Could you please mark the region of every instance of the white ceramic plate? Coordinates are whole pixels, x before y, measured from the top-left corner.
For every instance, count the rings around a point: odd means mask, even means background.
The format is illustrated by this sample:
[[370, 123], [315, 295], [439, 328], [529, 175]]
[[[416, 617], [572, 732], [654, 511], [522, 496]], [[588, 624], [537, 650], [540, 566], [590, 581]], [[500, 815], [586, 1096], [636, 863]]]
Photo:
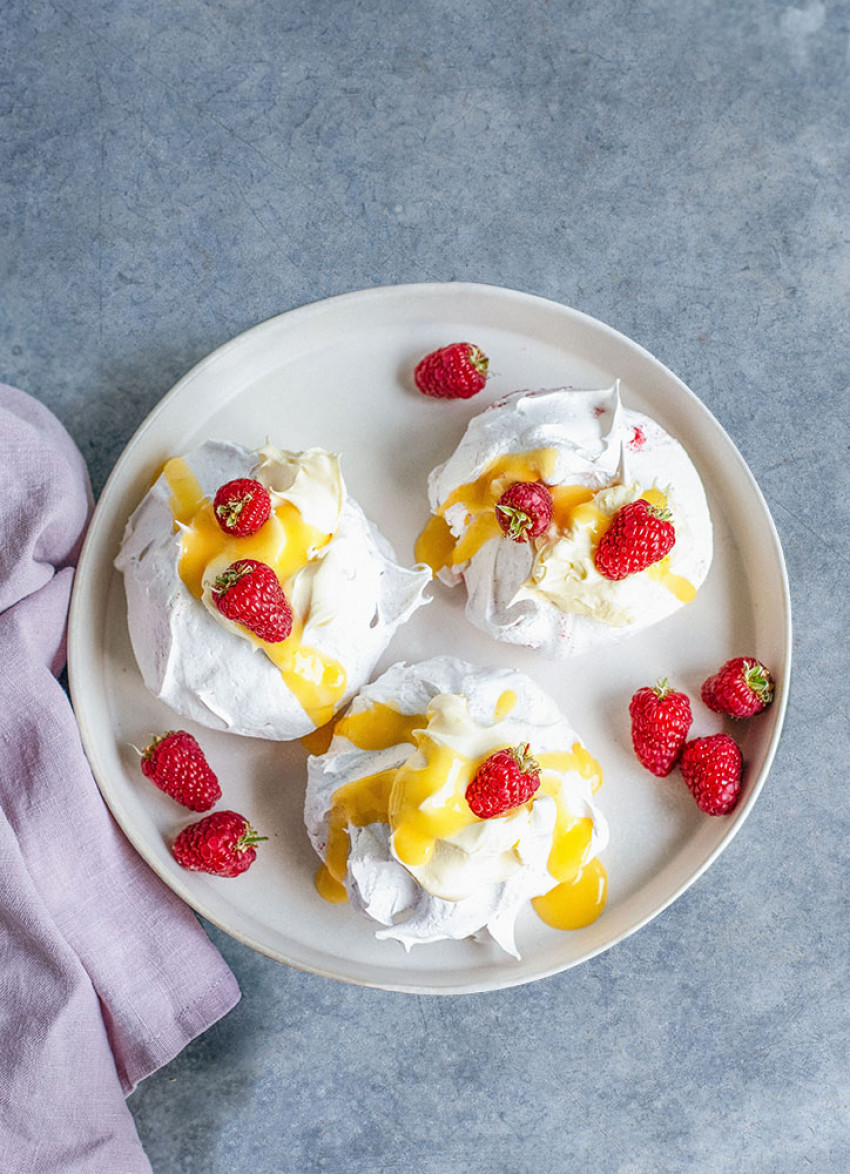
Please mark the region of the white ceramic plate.
[[[670, 904], [714, 861], [747, 817], [767, 776], [782, 726], [790, 664], [790, 601], [780, 544], [765, 502], [745, 463], [722, 428], [688, 388], [643, 348], [592, 318], [541, 298], [500, 288], [467, 284], [426, 284], [368, 290], [313, 304], [264, 322], [215, 351], [185, 376], [146, 419], [122, 454], [99, 500], [79, 566], [71, 612], [69, 650], [71, 688], [86, 751], [104, 797], [130, 840], [162, 879], [204, 917], [241, 941], [281, 962], [344, 981], [418, 993], [460, 993], [522, 984], [578, 964], [626, 937]], [[319, 446], [340, 452], [349, 489], [392, 542], [402, 562], [413, 563], [413, 541], [427, 517], [426, 474], [454, 448], [470, 417], [507, 390], [559, 386], [603, 387], [620, 377], [625, 404], [651, 414], [687, 447], [706, 485], [715, 528], [715, 558], [708, 580], [693, 604], [622, 646], [560, 664], [490, 639], [465, 622], [463, 592], [435, 586], [435, 599], [398, 633], [378, 668], [450, 651], [478, 664], [504, 663], [527, 671], [555, 696], [605, 770], [599, 801], [610, 822], [608, 907], [596, 924], [571, 934], [547, 928], [529, 908], [518, 924], [519, 963], [492, 946], [469, 941], [416, 947], [408, 956], [397, 942], [376, 942], [371, 925], [348, 906], [326, 905], [312, 886], [316, 862], [302, 824], [306, 750], [299, 744], [274, 744], [206, 730], [184, 722], [146, 693], [129, 644], [122, 579], [112, 568], [126, 520], [167, 458], [216, 437], [259, 447], [267, 437], [288, 450]], [[694, 700], [694, 737], [724, 728], [698, 701], [700, 681], [732, 655], [756, 655], [770, 666], [778, 682], [777, 700], [766, 714], [734, 728], [746, 761], [744, 798], [729, 818], [702, 816], [677, 774], [659, 782], [639, 767], [631, 751], [627, 705], [633, 690], [666, 674]], [[176, 831], [194, 818], [144, 780], [132, 745], [145, 745], [152, 733], [180, 725], [196, 733], [221, 781], [224, 805], [243, 812], [268, 839], [251, 871], [234, 881], [183, 871], [173, 860], [168, 846]], [[492, 377], [473, 401], [437, 402], [415, 392], [411, 373], [420, 356], [458, 339], [476, 342], [490, 356]]]

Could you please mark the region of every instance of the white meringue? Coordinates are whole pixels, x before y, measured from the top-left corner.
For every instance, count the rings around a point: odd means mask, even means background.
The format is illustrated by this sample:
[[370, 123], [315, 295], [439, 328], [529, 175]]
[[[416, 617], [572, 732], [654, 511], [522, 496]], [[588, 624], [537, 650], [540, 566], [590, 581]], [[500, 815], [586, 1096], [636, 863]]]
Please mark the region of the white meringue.
[[[454, 658], [439, 657], [414, 665], [396, 664], [358, 694], [347, 714], [338, 721], [328, 751], [309, 759], [304, 823], [323, 865], [316, 878], [319, 892], [330, 899], [347, 899], [362, 913], [384, 926], [376, 937], [396, 939], [409, 948], [416, 943], [465, 938], [485, 931], [506, 951], [516, 957], [515, 920], [530, 899], [554, 891], [568, 876], [572, 883], [591, 865], [604, 874], [595, 858], [608, 842], [607, 824], [591, 797], [602, 773], [552, 699], [523, 673], [503, 668], [477, 668]], [[532, 800], [497, 817], [479, 820], [466, 803], [464, 791], [477, 766], [496, 750], [528, 743], [541, 768], [541, 786]], [[565, 849], [564, 829], [580, 827], [582, 835]], [[592, 917], [597, 916], [604, 901], [597, 895]]]
[[[417, 543], [417, 558], [430, 564], [443, 583], [467, 585], [467, 618], [494, 638], [535, 648], [552, 657], [564, 657], [620, 640], [667, 617], [695, 595], [707, 575], [712, 556], [712, 526], [701, 479], [683, 447], [650, 418], [622, 407], [617, 381], [610, 389], [521, 391], [500, 399], [471, 421], [456, 451], [428, 478], [432, 521]], [[597, 572], [593, 558], [600, 524], [604, 526], [620, 506], [642, 496], [669, 509], [676, 530], [675, 546], [664, 561], [619, 581], [608, 580]], [[540, 479], [561, 496], [562, 508], [547, 532], [529, 543], [507, 540], [495, 523], [495, 502], [512, 481]], [[580, 494], [570, 506], [572, 486]]]
[[[249, 736], [287, 741], [311, 732], [349, 701], [370, 675], [396, 629], [421, 605], [429, 574], [397, 565], [391, 547], [345, 491], [336, 456], [319, 449], [287, 454], [268, 445], [258, 453], [228, 442], [209, 441], [181, 460], [169, 462], [129, 520], [115, 565], [124, 574], [130, 637], [146, 687], [178, 713], [207, 726]], [[172, 503], [182, 491], [190, 501], [211, 501], [220, 485], [240, 477], [254, 477], [268, 488], [275, 510], [260, 534], [271, 549], [286, 554], [290, 537], [277, 512], [281, 506], [306, 534], [303, 564], [291, 569], [286, 591], [295, 619], [293, 634], [283, 645], [265, 646], [251, 633], [221, 616], [209, 593], [213, 578], [237, 557], [258, 557], [246, 546], [252, 538], [229, 540], [225, 534], [199, 565], [200, 582], [193, 593], [180, 576], [185, 544], [201, 531], [176, 523]], [[279, 648], [292, 645], [293, 662], [288, 677], [269, 657]]]

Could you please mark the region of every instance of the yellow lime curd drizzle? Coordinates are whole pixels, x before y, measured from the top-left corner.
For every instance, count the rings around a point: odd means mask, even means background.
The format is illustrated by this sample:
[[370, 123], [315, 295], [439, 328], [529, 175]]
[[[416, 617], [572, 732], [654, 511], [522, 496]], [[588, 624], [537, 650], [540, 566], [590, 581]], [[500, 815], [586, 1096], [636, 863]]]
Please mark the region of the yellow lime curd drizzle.
[[343, 883], [347, 866], [349, 842], [348, 827], [362, 827], [374, 822], [385, 822], [389, 799], [396, 773], [395, 769], [390, 769], [348, 782], [334, 793], [329, 819], [328, 840], [324, 864], [320, 866], [316, 874], [315, 883], [321, 896], [335, 903], [346, 901], [347, 895]]
[[517, 694], [513, 689], [508, 689], [503, 691], [497, 701], [494, 713], [494, 720], [498, 722], [502, 721], [515, 708], [517, 701]]
[[[273, 568], [287, 597], [291, 603], [290, 581], [333, 537], [306, 523], [293, 503], [284, 500], [274, 509], [270, 518], [254, 536], [238, 537], [228, 536], [216, 522], [212, 503], [204, 494], [190, 467], [179, 457], [166, 462], [163, 470], [170, 496], [170, 505], [175, 525], [181, 532], [181, 553], [179, 571], [182, 581], [196, 598], [202, 599], [204, 578], [212, 564], [217, 574], [238, 559], [253, 558]], [[302, 642], [303, 619], [293, 614], [293, 629], [287, 640], [274, 644], [263, 641], [245, 629], [245, 634], [278, 667], [286, 684], [318, 728], [328, 722], [344, 693], [346, 680], [343, 666]]]
[[[458, 487], [429, 519], [416, 541], [415, 556], [418, 562], [428, 565], [436, 576], [442, 568], [461, 565], [472, 558], [487, 541], [501, 534], [495, 510], [496, 503], [508, 487], [516, 481], [551, 481], [555, 471], [556, 449], [544, 448], [521, 454], [508, 454], [491, 463], [476, 480]], [[553, 500], [553, 523], [559, 534], [567, 533], [573, 525], [588, 527], [593, 543], [598, 543], [612, 520], [592, 504], [595, 490], [583, 485], [549, 485]], [[688, 580], [671, 572], [669, 557], [647, 569], [649, 577], [660, 583], [683, 603], [691, 602], [697, 590]], [[464, 505], [469, 521], [459, 539], [454, 536], [445, 518], [446, 511], [456, 504]], [[650, 488], [640, 495], [651, 504], [665, 508], [667, 502], [666, 495], [658, 488]]]
[[[552, 481], [558, 452], [552, 448], [543, 448], [519, 454], [507, 454], [490, 463], [475, 481], [467, 483], [454, 490], [425, 526], [415, 545], [416, 560], [430, 566], [435, 575], [442, 567], [459, 565], [472, 557], [488, 540], [501, 534], [495, 511], [495, 504], [509, 486], [518, 481]], [[456, 504], [462, 504], [471, 520], [459, 542], [454, 537], [444, 519], [445, 512]]]
[[[595, 492], [592, 488], [581, 485], [563, 485], [550, 487], [553, 500], [553, 520], [559, 532], [565, 532], [570, 528], [576, 519], [576, 514], [580, 517], [589, 517], [589, 511], [601, 519], [603, 515], [588, 504], [592, 501]], [[586, 507], [580, 514], [579, 507]]]
[[[336, 903], [347, 901], [347, 896], [343, 882], [347, 866], [349, 843], [349, 827], [365, 826], [372, 822], [387, 823], [390, 795], [397, 771], [393, 768], [353, 780], [339, 788], [332, 796], [325, 863], [319, 867], [315, 877], [316, 890], [326, 900]], [[408, 715], [378, 701], [365, 710], [342, 717], [333, 725], [333, 735], [343, 736], [359, 749], [377, 751], [405, 742], [415, 745], [413, 731], [427, 725], [427, 718], [423, 715]]]
[[427, 724], [424, 715], [409, 715], [381, 702], [377, 702], [361, 712], [347, 714], [335, 724], [334, 733], [345, 738], [359, 749], [374, 751], [382, 750], [406, 742], [414, 744], [413, 732]]
[[[649, 578], [661, 584], [675, 596], [683, 605], [690, 602], [696, 597], [696, 589], [689, 580], [670, 571], [670, 555], [647, 568], [646, 572]], [[661, 509], [667, 508], [667, 498], [663, 491], [656, 488], [652, 488], [642, 492], [641, 497], [651, 505]]]
[[[386, 822], [392, 830], [394, 850], [401, 861], [412, 868], [426, 863], [439, 839], [447, 839], [478, 820], [465, 800], [465, 790], [482, 761], [467, 757], [428, 736], [426, 715], [407, 715], [379, 702], [369, 708], [341, 718], [333, 730], [361, 749], [381, 750], [406, 741], [420, 752], [398, 767], [348, 782], [333, 794], [326, 857], [316, 876], [317, 891], [328, 901], [345, 901], [344, 881], [349, 843], [348, 827]], [[604, 908], [604, 891], [596, 893], [595, 911], [591, 916], [587, 884], [579, 881], [602, 865], [587, 859], [593, 827], [589, 818], [572, 816], [562, 800], [559, 774], [576, 771], [596, 790], [601, 783], [601, 767], [578, 741], [569, 751], [544, 753], [537, 756], [541, 771], [540, 794], [550, 795], [556, 803], [556, 822], [547, 866], [559, 889], [572, 894], [560, 903], [573, 909], [570, 915], [579, 924], [589, 924]], [[494, 718], [501, 721], [517, 704], [514, 690], [505, 690], [496, 703]], [[548, 912], [545, 906], [537, 912], [548, 923], [558, 925], [568, 914]]]

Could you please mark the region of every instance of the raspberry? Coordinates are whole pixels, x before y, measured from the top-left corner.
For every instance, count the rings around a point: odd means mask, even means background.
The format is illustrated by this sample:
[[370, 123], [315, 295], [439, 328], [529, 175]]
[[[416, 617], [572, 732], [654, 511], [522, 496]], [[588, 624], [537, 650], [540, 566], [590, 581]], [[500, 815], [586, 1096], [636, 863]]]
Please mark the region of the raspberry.
[[258, 481], [248, 478], [240, 478], [226, 483], [219, 488], [214, 498], [214, 513], [219, 526], [229, 535], [242, 537], [254, 534], [265, 524], [271, 513], [271, 499], [265, 487]]
[[256, 859], [256, 850], [254, 845], [268, 838], [257, 834], [245, 817], [233, 811], [220, 810], [185, 828], [179, 833], [173, 845], [173, 855], [180, 865], [189, 870], [206, 872], [220, 877], [235, 877], [246, 871]]
[[214, 582], [211, 595], [219, 611], [227, 618], [244, 626], [267, 643], [279, 643], [290, 635], [292, 627], [292, 611], [273, 569], [266, 564], [254, 559], [242, 559], [232, 563]]
[[753, 716], [764, 710], [773, 700], [774, 682], [767, 668], [754, 658], [737, 657], [728, 661], [712, 676], [703, 683], [701, 691], [702, 700], [711, 709], [739, 719]]
[[540, 482], [515, 482], [503, 493], [496, 504], [496, 517], [503, 532], [514, 541], [519, 542], [529, 541], [545, 533], [552, 521], [553, 505], [552, 495], [547, 487]]
[[595, 564], [599, 574], [610, 580], [620, 580], [643, 570], [665, 557], [675, 544], [675, 530], [667, 512], [651, 506], [640, 498], [621, 507], [615, 514], [610, 526], [599, 541], [595, 554]]
[[481, 765], [466, 789], [465, 797], [474, 814], [483, 819], [495, 817], [523, 804], [536, 792], [540, 784], [538, 763], [530, 755], [530, 746], [527, 744], [512, 748], [501, 749], [489, 756]]
[[414, 380], [418, 389], [427, 396], [448, 399], [467, 399], [481, 391], [486, 384], [489, 360], [479, 348], [469, 342], [454, 343], [434, 351], [421, 360], [415, 369]]
[[692, 722], [692, 712], [688, 697], [684, 693], [672, 691], [666, 680], [662, 680], [654, 687], [643, 687], [634, 694], [629, 706], [633, 747], [638, 758], [644, 767], [659, 778], [668, 776], [679, 758]]
[[142, 753], [141, 770], [157, 787], [182, 805], [194, 811], [201, 812], [210, 810], [221, 796], [221, 790], [217, 777], [210, 767], [200, 746], [194, 737], [186, 731], [178, 730], [156, 737]]
[[741, 788], [742, 758], [740, 750], [732, 738], [725, 734], [718, 734], [695, 739], [685, 744], [680, 761], [682, 774], [699, 808], [708, 815], [721, 815], [729, 813], [737, 803]]

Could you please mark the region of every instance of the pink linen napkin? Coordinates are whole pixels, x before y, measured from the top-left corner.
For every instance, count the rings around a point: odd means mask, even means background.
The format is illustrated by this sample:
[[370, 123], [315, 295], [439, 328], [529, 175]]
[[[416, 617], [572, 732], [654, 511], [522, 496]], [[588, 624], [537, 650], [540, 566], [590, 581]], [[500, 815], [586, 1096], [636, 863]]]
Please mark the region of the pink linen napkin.
[[124, 1097], [145, 1077], [175, 1056], [191, 1040], [231, 1009], [240, 997], [236, 981], [188, 908], [153, 874], [120, 833], [101, 798], [84, 756], [72, 711], [56, 676], [64, 664], [66, 618], [73, 573], [91, 503], [86, 466], [69, 436], [47, 409], [22, 393], [0, 383], [0, 467], [4, 471], [0, 515], [0, 1069], [0, 1167], [4, 1174], [151, 1174]]

